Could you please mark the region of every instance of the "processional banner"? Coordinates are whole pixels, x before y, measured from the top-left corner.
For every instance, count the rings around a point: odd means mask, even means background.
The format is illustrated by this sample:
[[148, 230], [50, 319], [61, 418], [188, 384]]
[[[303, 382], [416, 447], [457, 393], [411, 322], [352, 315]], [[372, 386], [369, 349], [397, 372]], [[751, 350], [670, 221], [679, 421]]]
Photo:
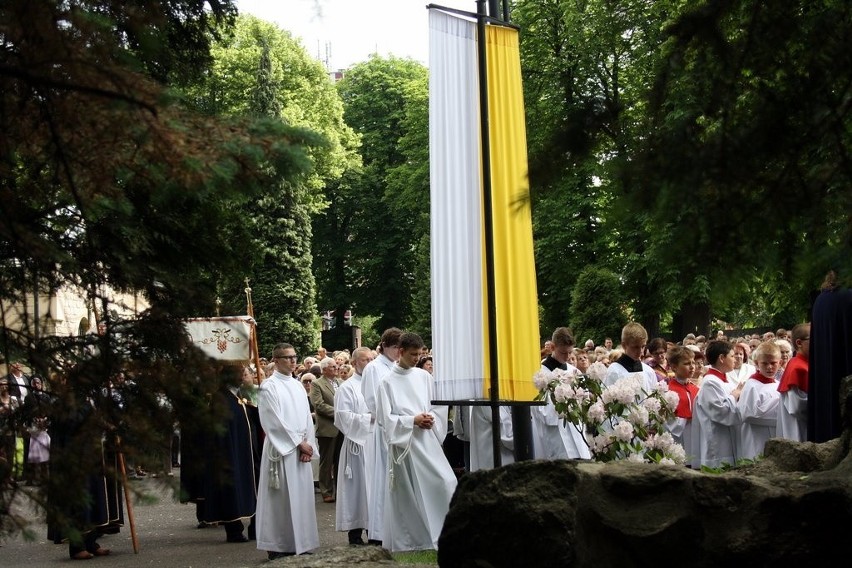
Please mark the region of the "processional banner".
[[[482, 140], [477, 22], [475, 14], [461, 15], [430, 6], [429, 108], [431, 235], [432, 324], [435, 375], [439, 399], [454, 400], [489, 397], [492, 373], [497, 375], [500, 400], [532, 400], [537, 393], [531, 379], [540, 366], [538, 311], [526, 150], [526, 135], [520, 67], [518, 30], [504, 25], [485, 25], [488, 141]], [[489, 152], [490, 198], [491, 219], [486, 218], [483, 169], [483, 149]], [[489, 332], [488, 262], [493, 270], [493, 309], [496, 338]], [[491, 223], [493, 235], [492, 255], [485, 254], [485, 223]], [[497, 350], [497, 369], [491, 369], [491, 347]]]
[[255, 321], [249, 316], [228, 316], [226, 317], [194, 318], [186, 320], [185, 326], [192, 343], [210, 357], [217, 360], [242, 361], [248, 361], [252, 358], [251, 345], [251, 331]]

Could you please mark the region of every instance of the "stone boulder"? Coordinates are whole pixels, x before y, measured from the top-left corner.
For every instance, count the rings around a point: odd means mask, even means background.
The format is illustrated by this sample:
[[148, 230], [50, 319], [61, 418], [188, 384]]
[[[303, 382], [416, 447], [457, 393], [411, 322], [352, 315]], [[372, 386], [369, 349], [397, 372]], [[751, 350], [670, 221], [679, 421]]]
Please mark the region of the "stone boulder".
[[527, 461], [463, 476], [454, 497], [439, 542], [438, 565], [456, 568], [519, 567], [628, 567], [686, 565], [693, 567], [746, 566], [801, 567], [833, 562], [846, 556], [852, 518], [852, 457], [849, 452], [852, 435], [852, 377], [843, 381], [844, 429], [842, 437], [823, 444], [770, 440], [763, 460], [722, 474], [698, 472], [684, 467], [619, 462], [605, 464], [586, 461]]

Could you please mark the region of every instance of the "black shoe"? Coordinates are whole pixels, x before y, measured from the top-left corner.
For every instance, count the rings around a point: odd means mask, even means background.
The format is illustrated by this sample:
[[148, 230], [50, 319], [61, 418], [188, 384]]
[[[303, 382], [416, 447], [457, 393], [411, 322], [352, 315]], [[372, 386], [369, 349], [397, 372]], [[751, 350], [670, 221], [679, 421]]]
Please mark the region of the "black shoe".
[[288, 552], [282, 552], [268, 551], [268, 558], [269, 560], [273, 560], [284, 557], [290, 556], [294, 556], [295, 554], [296, 553]]
[[364, 545], [367, 544], [363, 541], [362, 536], [363, 529], [354, 529], [349, 531], [348, 532], [348, 543], [351, 545]]
[[238, 534], [228, 535], [226, 541], [230, 543], [241, 543], [248, 542], [249, 539], [241, 533]]
[[199, 529], [203, 529], [217, 526], [219, 524], [217, 523], [210, 523], [202, 521], [200, 521], [197, 525], [198, 530]]
[[382, 541], [373, 539], [369, 539], [367, 543], [369, 545], [382, 546]]

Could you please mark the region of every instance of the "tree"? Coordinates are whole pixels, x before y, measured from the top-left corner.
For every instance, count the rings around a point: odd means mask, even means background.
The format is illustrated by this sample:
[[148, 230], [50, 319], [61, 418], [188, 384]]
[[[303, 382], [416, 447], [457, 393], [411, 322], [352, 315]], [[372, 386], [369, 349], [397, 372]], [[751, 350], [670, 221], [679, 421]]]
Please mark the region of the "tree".
[[197, 107], [218, 114], [264, 116], [316, 132], [322, 136], [323, 142], [309, 149], [312, 167], [307, 176], [288, 178], [285, 183], [268, 186], [262, 195], [243, 209], [244, 219], [259, 250], [258, 255], [244, 256], [242, 271], [218, 276], [219, 289], [230, 312], [244, 313], [244, 277], [250, 278], [262, 352], [269, 352], [278, 341], [289, 341], [300, 352], [313, 351], [317, 345], [318, 317], [315, 280], [311, 258], [312, 217], [329, 205], [325, 194], [330, 186], [336, 185], [346, 168], [358, 166], [357, 137], [344, 123], [342, 102], [322, 65], [310, 57], [302, 46], [287, 32], [270, 23], [248, 16], [239, 16], [233, 34], [214, 44], [212, 69], [203, 81], [188, 88], [189, 97]]
[[[0, 125], [4, 133], [0, 141], [0, 299], [4, 308], [35, 288], [46, 292], [68, 282], [90, 291], [91, 308], [108, 326], [105, 336], [42, 337], [29, 315], [15, 328], [3, 325], [0, 345], [5, 360], [24, 359], [60, 394], [93, 399], [98, 415], [72, 436], [100, 440], [104, 423], [117, 425], [122, 422], [108, 396], [112, 378], [121, 370], [131, 376], [145, 396], [140, 399], [130, 422], [137, 442], [124, 448], [129, 455], [159, 447], [162, 423], [172, 424], [176, 416], [213, 429], [218, 417], [202, 403], [205, 393], [217, 388], [216, 369], [188, 344], [181, 318], [211, 310], [216, 296], [211, 275], [238, 272], [243, 256], [256, 254], [239, 208], [287, 179], [303, 174], [310, 163], [306, 148], [319, 142], [317, 136], [275, 120], [238, 116], [224, 118], [200, 115], [180, 105], [174, 94], [138, 70], [156, 64], [168, 69], [169, 58], [160, 59], [150, 43], [179, 46], [201, 61], [207, 60], [205, 35], [179, 31], [203, 29], [233, 8], [230, 2], [145, 3], [10, 1], [0, 11]], [[115, 320], [102, 290], [106, 287], [143, 294], [151, 306], [135, 320]], [[78, 456], [57, 450], [53, 457], [72, 475], [80, 475]], [[69, 500], [82, 498], [57, 478], [56, 489]], [[134, 45], [126, 30], [144, 32], [146, 40]], [[158, 405], [160, 395], [172, 404], [173, 412]], [[5, 529], [15, 520], [7, 515], [2, 518]], [[13, 499], [15, 492], [5, 492], [2, 500]]]
[[578, 344], [585, 338], [593, 338], [596, 344], [601, 344], [604, 337], [620, 337], [622, 328], [627, 322], [624, 306], [620, 301], [622, 284], [617, 276], [610, 271], [589, 265], [579, 273], [573, 292], [569, 322]]
[[414, 276], [410, 260], [418, 241], [417, 227], [423, 227], [423, 211], [428, 212], [428, 200], [421, 196], [411, 199], [409, 191], [426, 188], [424, 195], [428, 195], [428, 179], [422, 179], [426, 162], [410, 162], [428, 153], [428, 144], [413, 141], [410, 149], [402, 147], [401, 141], [417, 135], [409, 130], [416, 116], [423, 116], [411, 108], [425, 105], [425, 97], [415, 95], [426, 90], [426, 69], [415, 61], [391, 57], [386, 59], [376, 56], [351, 68], [338, 85], [345, 109], [345, 121], [361, 136], [363, 168], [354, 168], [327, 194], [331, 204], [324, 214], [314, 218], [315, 247], [314, 251], [321, 298], [331, 303], [338, 314], [343, 314], [335, 302], [345, 301], [344, 307], [353, 306], [359, 313], [379, 316], [376, 325], [380, 331], [392, 326], [404, 326], [411, 316], [412, 289]]
[[850, 203], [850, 108], [852, 76], [848, 35], [851, 9], [846, 3], [787, 0], [766, 5], [740, 1], [698, 4], [683, 11], [666, 30], [668, 38], [661, 52], [657, 78], [643, 123], [635, 160], [623, 169], [629, 188], [627, 204], [644, 212], [658, 231], [649, 234], [648, 251], [658, 264], [678, 267], [677, 277], [685, 282], [702, 282], [700, 294], [686, 294], [707, 305], [707, 312], [735, 312], [745, 290], [761, 290], [774, 304], [764, 324], [790, 325], [778, 316], [803, 320], [810, 296], [829, 267], [849, 267], [850, 227], [847, 214]]
[[[521, 28], [521, 51], [528, 133], [536, 261], [543, 336], [558, 325], [564, 325], [564, 315], [570, 310], [571, 292], [582, 268], [593, 262], [623, 273], [639, 267], [626, 253], [641, 245], [643, 239], [631, 239], [612, 214], [621, 191], [615, 166], [629, 159], [635, 121], [641, 116], [643, 85], [650, 84], [649, 64], [657, 44], [660, 3], [648, 3], [641, 0], [623, 3], [601, 0], [579, 3], [566, 0], [519, 2], [512, 15]], [[621, 295], [633, 301], [638, 297], [629, 286]]]

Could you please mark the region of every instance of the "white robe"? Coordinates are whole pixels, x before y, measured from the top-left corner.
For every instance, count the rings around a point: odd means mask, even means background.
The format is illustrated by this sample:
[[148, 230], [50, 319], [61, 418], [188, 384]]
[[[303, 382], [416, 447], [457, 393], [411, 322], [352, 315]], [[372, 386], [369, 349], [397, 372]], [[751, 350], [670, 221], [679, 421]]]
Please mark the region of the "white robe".
[[740, 368], [741, 369], [734, 369], [726, 374], [726, 378], [735, 385], [745, 382], [750, 377], [757, 371], [755, 366], [744, 361]]
[[[559, 416], [552, 401], [548, 399], [545, 405], [531, 407], [534, 459], [591, 459], [591, 453], [580, 432], [574, 424], [565, 425], [565, 421]], [[580, 372], [568, 363], [567, 368], [568, 373]], [[550, 371], [542, 364], [541, 370]]]
[[740, 458], [753, 459], [762, 454], [766, 441], [775, 436], [780, 399], [777, 381], [765, 384], [756, 379], [751, 379], [746, 382], [739, 399], [738, 406], [742, 421], [740, 432], [741, 440]]
[[362, 375], [354, 374], [339, 387], [334, 397], [334, 424], [344, 436], [340, 457], [337, 475], [336, 520], [335, 526], [337, 531], [347, 531], [355, 529], [366, 529], [368, 525], [368, 510], [366, 470], [364, 446], [374, 430], [374, 426], [361, 389], [362, 385]]
[[[364, 445], [367, 481], [368, 511], [368, 539], [383, 541], [383, 521], [384, 503], [387, 481], [387, 451], [380, 425], [376, 421], [376, 426]], [[394, 366], [394, 362], [385, 355], [381, 354], [364, 368], [362, 375], [362, 391], [367, 408], [373, 417], [377, 418], [377, 401], [379, 384]]]
[[[377, 402], [378, 420], [387, 442], [389, 469], [385, 510], [383, 547], [393, 551], [437, 549], [437, 544], [457, 481], [443, 451], [442, 444], [447, 432], [447, 407], [432, 407], [431, 402], [434, 397], [434, 384], [432, 376], [428, 372], [415, 367], [404, 370], [396, 364], [379, 386], [379, 397]], [[422, 429], [414, 425], [415, 415], [429, 412], [435, 420], [432, 429]]]
[[[612, 362], [607, 369], [607, 373], [603, 381], [605, 386], [611, 386], [627, 375], [632, 374], [623, 366], [616, 362]], [[657, 376], [653, 369], [645, 363], [641, 363], [642, 371], [643, 389], [647, 395], [656, 390]]]
[[800, 442], [807, 442], [807, 419], [808, 393], [792, 385], [788, 391], [779, 393], [780, 397], [776, 429], [776, 435], [779, 437]]
[[711, 374], [707, 374], [702, 382], [693, 407], [692, 432], [692, 449], [684, 448], [692, 457], [691, 466], [698, 469], [702, 466], [718, 469], [724, 462], [734, 466], [738, 457], [738, 442], [741, 419], [736, 401], [730, 393], [736, 386], [733, 382], [725, 382]]
[[[470, 412], [469, 424], [471, 441], [470, 448], [470, 472], [482, 469], [492, 469], [494, 465], [493, 451], [492, 410], [490, 406], [472, 406], [463, 408]], [[501, 464], [506, 465], [514, 462], [514, 447], [512, 418], [510, 408], [502, 405], [499, 409], [500, 417], [500, 446]]]
[[[312, 444], [315, 460], [318, 456], [309, 405], [304, 388], [298, 380], [275, 371], [270, 378], [262, 382], [258, 395], [258, 407], [261, 425], [265, 433], [260, 469], [256, 517], [256, 543], [259, 550], [299, 554], [320, 547], [315, 507], [312, 469], [310, 463], [299, 461], [298, 445], [306, 440]], [[271, 486], [277, 476], [279, 489]]]

